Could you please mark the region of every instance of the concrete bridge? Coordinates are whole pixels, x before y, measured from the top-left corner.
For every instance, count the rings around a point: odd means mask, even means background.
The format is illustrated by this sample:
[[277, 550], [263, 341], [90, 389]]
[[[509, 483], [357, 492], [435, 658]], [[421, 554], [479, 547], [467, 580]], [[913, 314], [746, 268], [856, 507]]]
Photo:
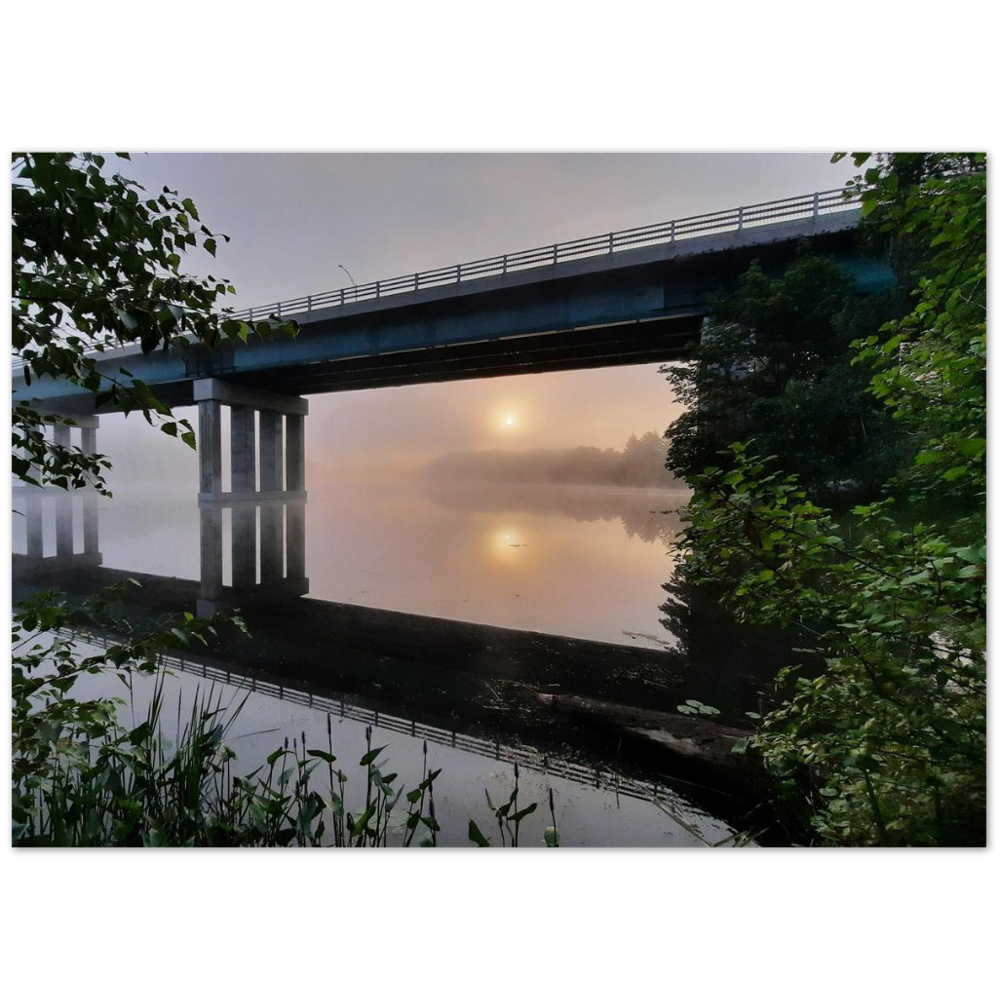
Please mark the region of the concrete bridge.
[[[854, 235], [860, 216], [859, 202], [837, 189], [528, 250], [286, 301], [232, 314], [238, 318], [261, 319], [271, 315], [297, 320], [302, 332], [293, 340], [241, 343], [212, 352], [195, 345], [182, 352], [144, 355], [132, 348], [103, 354], [97, 368], [115, 377], [123, 366], [170, 406], [199, 406], [202, 612], [216, 610], [222, 600], [222, 511], [230, 507], [233, 586], [243, 593], [256, 586], [264, 598], [307, 593], [304, 544], [305, 466], [304, 422], [309, 394], [515, 374], [680, 360], [695, 342], [715, 296], [731, 288], [754, 259], [777, 275], [791, 262], [803, 240], [836, 260], [862, 290], [882, 290], [894, 280], [887, 263], [861, 256]], [[26, 381], [13, 372], [14, 399], [35, 399], [38, 411], [86, 418], [85, 450], [97, 449], [93, 394], [51, 378]], [[71, 518], [64, 508], [56, 520], [62, 556], [72, 555]], [[32, 507], [28, 549], [42, 559], [41, 519]], [[223, 489], [222, 447], [231, 449], [231, 486]], [[230, 407], [230, 442], [222, 442], [222, 406]], [[92, 538], [86, 555], [96, 559]]]

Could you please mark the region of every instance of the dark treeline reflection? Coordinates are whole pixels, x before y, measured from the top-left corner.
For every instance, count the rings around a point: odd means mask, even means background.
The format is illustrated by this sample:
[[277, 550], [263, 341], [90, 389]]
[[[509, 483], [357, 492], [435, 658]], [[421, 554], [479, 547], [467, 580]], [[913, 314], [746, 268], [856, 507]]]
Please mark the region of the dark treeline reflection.
[[586, 446], [569, 449], [535, 449], [526, 451], [488, 450], [451, 452], [436, 457], [422, 469], [421, 479], [454, 482], [489, 482], [648, 487], [683, 487], [665, 467], [667, 441], [653, 430], [639, 436], [632, 434], [621, 451]]
[[822, 662], [810, 648], [808, 633], [790, 628], [785, 630], [755, 626], [741, 622], [720, 603], [720, 594], [708, 588], [690, 583], [681, 565], [663, 586], [668, 598], [660, 607], [662, 627], [676, 640], [674, 650], [690, 696], [726, 711], [726, 720], [738, 725], [746, 725], [741, 713], [748, 711], [762, 712], [774, 703], [776, 674], [786, 665], [798, 664], [809, 674]]
[[680, 509], [689, 494], [681, 485], [675, 490], [640, 489], [604, 490], [567, 488], [549, 485], [436, 482], [427, 481], [417, 487], [421, 496], [442, 509], [465, 513], [523, 513], [561, 515], [578, 522], [620, 521], [628, 538], [638, 538], [642, 541], [670, 543], [681, 528]]

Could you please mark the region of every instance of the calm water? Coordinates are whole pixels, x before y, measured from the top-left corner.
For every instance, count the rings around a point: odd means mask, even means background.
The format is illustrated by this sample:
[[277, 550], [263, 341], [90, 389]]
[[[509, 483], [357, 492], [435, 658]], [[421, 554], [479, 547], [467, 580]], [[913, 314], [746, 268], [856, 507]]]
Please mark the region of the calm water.
[[[685, 496], [655, 491], [541, 487], [485, 488], [413, 484], [373, 487], [345, 486], [335, 492], [310, 495], [307, 507], [306, 567], [310, 598], [656, 649], [675, 645], [659, 619], [672, 566], [669, 543], [679, 525], [677, 513], [661, 513], [683, 503]], [[427, 741], [431, 766], [443, 768], [436, 805], [445, 843], [463, 844], [470, 815], [486, 830], [489, 820], [484, 793], [504, 799], [512, 788], [514, 760], [521, 765], [522, 802], [539, 801], [539, 813], [525, 830], [524, 842], [541, 844], [549, 786], [553, 789], [563, 843], [570, 845], [693, 845], [726, 837], [731, 829], [695, 801], [704, 801], [659, 758], [642, 761], [581, 724], [540, 717], [532, 697], [494, 677], [470, 676], [468, 702], [485, 711], [443, 713], [420, 696], [455, 695], [448, 686], [465, 684], [464, 676], [409, 667], [405, 698], [379, 704], [381, 688], [390, 686], [395, 667], [383, 657], [348, 694], [303, 683], [295, 687], [256, 679], [235, 731], [240, 767], [251, 771], [286, 736], [325, 747], [328, 715], [333, 722], [335, 751], [344, 763], [363, 756], [365, 725], [374, 725], [374, 744], [388, 743], [393, 767], [411, 787], [420, 780], [423, 742]], [[124, 491], [116, 500], [100, 503], [100, 543], [104, 567], [193, 580], [199, 575], [199, 516], [196, 502], [182, 497], [152, 500]], [[186, 702], [209, 684], [229, 698], [241, 698], [251, 682], [221, 662], [175, 662], [168, 697]], [[23, 551], [23, 526], [15, 516], [14, 550]], [[490, 723], [525, 716], [524, 726]], [[146, 683], [139, 681], [136, 698], [142, 703]], [[100, 680], [87, 679], [93, 691], [102, 690]]]
[[[657, 649], [671, 639], [659, 621], [663, 584], [673, 572], [668, 543], [679, 526], [678, 515], [659, 512], [682, 505], [686, 494], [647, 490], [613, 490], [604, 488], [403, 486], [346, 486], [334, 493], [310, 493], [306, 512], [308, 596], [320, 599]], [[191, 579], [199, 576], [199, 514], [192, 496], [153, 500], [122, 490], [120, 497], [100, 505], [100, 541], [104, 567]], [[15, 522], [15, 552], [23, 548]], [[228, 559], [224, 583], [230, 584]]]

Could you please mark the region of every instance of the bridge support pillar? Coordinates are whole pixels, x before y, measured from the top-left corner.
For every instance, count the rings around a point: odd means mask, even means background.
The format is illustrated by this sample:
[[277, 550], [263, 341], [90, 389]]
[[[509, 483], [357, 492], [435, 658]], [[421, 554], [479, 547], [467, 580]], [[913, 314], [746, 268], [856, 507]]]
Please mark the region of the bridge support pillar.
[[[232, 493], [236, 496], [247, 498], [256, 493], [256, 452], [255, 411], [247, 406], [232, 406], [231, 411], [231, 469]], [[232, 507], [232, 585], [235, 590], [244, 591], [251, 589], [256, 585], [257, 563], [256, 525], [257, 513], [255, 506], [245, 503]]]
[[[35, 487], [25, 486], [20, 491], [24, 498], [24, 514], [26, 521], [26, 554], [29, 561], [40, 560], [44, 557], [44, 533], [41, 490]], [[37, 477], [38, 473], [37, 466], [32, 465], [32, 476]], [[41, 430], [36, 426], [34, 430]], [[25, 458], [31, 457], [25, 454]]]
[[[93, 488], [87, 487], [74, 490], [26, 486], [14, 486], [14, 497], [22, 508], [25, 521], [25, 551], [23, 555], [15, 554], [14, 565], [30, 572], [55, 570], [60, 571], [79, 567], [100, 565], [102, 560], [99, 548], [97, 493]], [[99, 417], [73, 416], [73, 421], [79, 429], [79, 449], [88, 454], [95, 454]], [[63, 423], [54, 423], [51, 432], [53, 444], [69, 449], [73, 447], [77, 428]], [[54, 554], [45, 556], [46, 536], [44, 510], [49, 503], [55, 514]], [[74, 527], [74, 505], [78, 497], [82, 507], [82, 552], [76, 552], [77, 539]]]
[[[196, 381], [193, 392], [199, 408], [201, 552], [201, 580], [198, 614], [207, 616], [223, 609], [263, 604], [306, 593], [305, 558], [304, 420], [309, 408], [305, 399], [252, 389], [214, 379]], [[230, 406], [231, 489], [223, 489], [222, 460], [222, 406]], [[231, 528], [228, 549], [232, 571], [230, 587], [224, 584], [223, 564], [226, 551], [223, 511], [230, 510]]]
[[[70, 493], [61, 491], [55, 496], [56, 518], [55, 530], [56, 552], [56, 557], [64, 560], [73, 556], [73, 520], [72, 497]], [[71, 429], [69, 425], [63, 424], [55, 424], [53, 430], [53, 443], [69, 450], [71, 444]]]
[[[260, 431], [260, 491], [266, 493], [284, 491], [283, 461], [284, 457], [284, 431], [282, 415], [274, 411], [261, 411], [259, 419]], [[260, 507], [260, 571], [261, 583], [265, 585], [280, 581], [284, 575], [284, 528], [281, 508], [270, 505]]]
[[[99, 551], [99, 526], [97, 493], [92, 489], [86, 491], [83, 498], [83, 552], [87, 555], [97, 555]], [[96, 417], [93, 426], [83, 426], [81, 430], [81, 450], [90, 456], [97, 453], [97, 424]]]
[[28, 492], [25, 512], [26, 522], [26, 553], [28, 558], [34, 560], [41, 560], [44, 555], [44, 534], [41, 496]]

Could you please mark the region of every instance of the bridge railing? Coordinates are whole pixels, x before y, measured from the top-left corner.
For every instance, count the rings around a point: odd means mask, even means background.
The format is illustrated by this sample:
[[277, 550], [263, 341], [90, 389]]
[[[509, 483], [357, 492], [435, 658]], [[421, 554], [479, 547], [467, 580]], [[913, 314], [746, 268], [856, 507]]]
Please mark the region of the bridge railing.
[[230, 315], [236, 318], [252, 320], [274, 315], [284, 318], [443, 285], [456, 284], [487, 277], [495, 277], [581, 258], [605, 255], [661, 244], [674, 243], [699, 236], [740, 231], [781, 222], [820, 217], [855, 208], [860, 202], [858, 191], [849, 189], [834, 189], [801, 196], [745, 206], [534, 248], [348, 287], [236, 311]]
[[[281, 317], [307, 317], [316, 310], [340, 307], [408, 292], [509, 274], [583, 258], [600, 256], [662, 244], [674, 243], [705, 235], [735, 232], [783, 222], [824, 216], [855, 208], [861, 201], [858, 189], [833, 189], [806, 195], [734, 208], [501, 255], [280, 301], [227, 313], [227, 317], [259, 321], [273, 315]], [[15, 361], [13, 374], [18, 375], [24, 364]]]

